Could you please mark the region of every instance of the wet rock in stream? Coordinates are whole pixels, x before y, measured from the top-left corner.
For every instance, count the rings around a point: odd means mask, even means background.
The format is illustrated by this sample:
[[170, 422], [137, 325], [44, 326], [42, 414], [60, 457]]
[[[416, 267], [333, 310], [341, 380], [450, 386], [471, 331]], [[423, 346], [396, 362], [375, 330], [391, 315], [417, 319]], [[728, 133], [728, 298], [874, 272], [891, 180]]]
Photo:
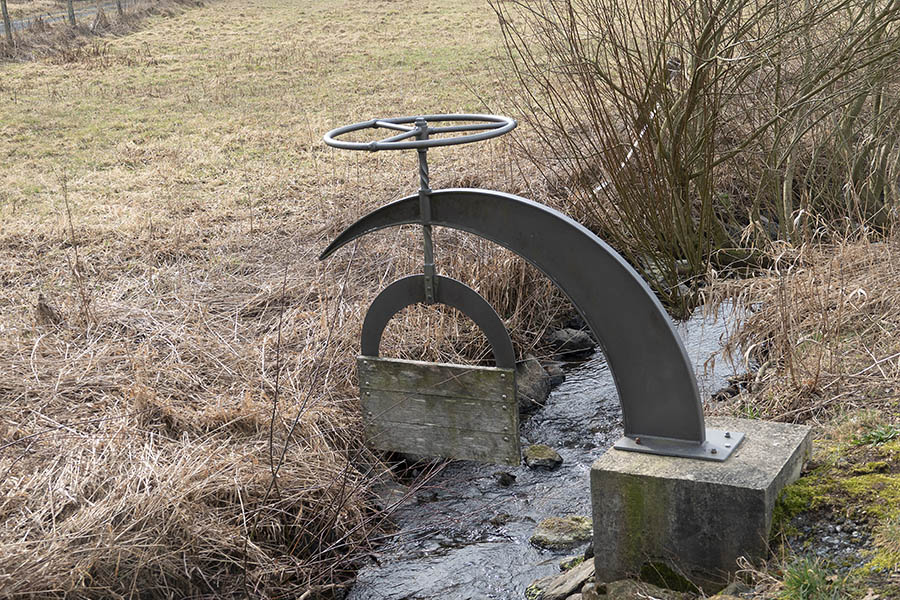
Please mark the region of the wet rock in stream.
[[593, 531], [591, 518], [581, 516], [568, 516], [566, 517], [550, 517], [541, 521], [530, 539], [531, 543], [542, 548], [558, 550], [571, 548], [580, 544], [591, 540]]
[[594, 573], [594, 566], [592, 561], [586, 561], [560, 574], [547, 577], [537, 580], [528, 587], [525, 593], [526, 599], [539, 600], [564, 600], [572, 594], [580, 591], [584, 584]]
[[565, 373], [563, 368], [566, 363], [559, 361], [548, 361], [546, 360], [541, 362], [549, 377], [549, 383], [551, 390], [556, 388], [565, 381]]
[[565, 328], [549, 333], [545, 338], [545, 342], [554, 349], [557, 359], [562, 360], [570, 360], [589, 355], [596, 348], [596, 343], [593, 339], [588, 331], [584, 329], [578, 329]]
[[544, 444], [534, 444], [524, 449], [524, 461], [529, 468], [536, 469], [543, 469], [552, 470], [558, 467], [563, 463], [563, 459], [556, 450]]
[[550, 375], [536, 358], [528, 356], [525, 360], [519, 362], [516, 367], [516, 375], [517, 397], [520, 414], [531, 414], [545, 405], [550, 393]]

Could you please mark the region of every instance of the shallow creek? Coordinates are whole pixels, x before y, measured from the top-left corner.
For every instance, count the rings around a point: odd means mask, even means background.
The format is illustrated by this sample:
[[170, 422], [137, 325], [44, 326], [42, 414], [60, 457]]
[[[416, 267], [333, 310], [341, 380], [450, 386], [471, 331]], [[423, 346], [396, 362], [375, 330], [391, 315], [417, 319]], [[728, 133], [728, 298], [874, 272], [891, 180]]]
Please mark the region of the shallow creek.
[[[621, 411], [613, 380], [602, 354], [598, 351], [587, 361], [567, 369], [565, 382], [553, 391], [546, 405], [520, 426], [522, 448], [542, 442], [556, 449], [565, 461], [561, 467], [553, 471], [479, 464], [461, 461], [449, 465], [393, 513], [399, 533], [382, 549], [378, 557], [360, 571], [357, 582], [349, 595], [349, 600], [377, 600], [523, 598], [526, 587], [539, 577], [559, 572], [560, 559], [582, 552], [585, 546], [566, 551], [550, 551], [534, 547], [528, 542], [538, 522], [549, 516], [590, 515], [589, 469], [592, 462], [601, 455], [622, 435]], [[729, 318], [705, 318], [699, 310], [691, 319], [676, 325], [696, 370], [703, 399], [726, 385], [726, 377], [735, 373], [728, 361], [719, 356], [713, 367], [705, 367], [708, 358], [718, 352]]]

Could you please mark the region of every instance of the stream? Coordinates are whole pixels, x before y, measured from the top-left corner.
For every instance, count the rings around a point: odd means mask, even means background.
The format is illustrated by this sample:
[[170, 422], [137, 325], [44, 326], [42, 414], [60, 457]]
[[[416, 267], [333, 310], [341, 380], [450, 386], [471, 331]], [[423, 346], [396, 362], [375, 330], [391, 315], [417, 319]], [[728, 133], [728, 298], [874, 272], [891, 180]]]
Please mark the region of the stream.
[[[566, 380], [552, 392], [546, 405], [520, 426], [522, 448], [542, 442], [558, 450], [565, 463], [554, 471], [481, 464], [464, 461], [451, 462], [392, 514], [398, 532], [371, 563], [359, 572], [357, 582], [348, 596], [349, 600], [467, 600], [524, 598], [525, 589], [538, 578], [559, 572], [561, 559], [583, 552], [585, 545], [564, 551], [539, 550], [528, 542], [538, 522], [550, 516], [590, 515], [589, 467], [622, 435], [621, 410], [613, 379], [602, 354], [598, 350], [589, 360], [566, 368]], [[719, 352], [730, 312], [726, 306], [717, 319], [705, 317], [699, 309], [689, 320], [675, 324], [695, 367], [702, 398], [727, 385], [726, 378], [735, 372], [731, 364], [720, 356], [713, 367], [705, 368], [706, 359]]]

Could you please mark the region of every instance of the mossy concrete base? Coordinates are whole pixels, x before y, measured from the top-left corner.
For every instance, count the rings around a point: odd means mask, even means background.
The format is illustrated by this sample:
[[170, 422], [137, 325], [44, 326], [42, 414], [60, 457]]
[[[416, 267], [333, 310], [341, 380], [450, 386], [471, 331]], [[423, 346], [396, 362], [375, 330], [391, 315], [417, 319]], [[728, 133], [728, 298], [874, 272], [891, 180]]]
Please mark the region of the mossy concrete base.
[[746, 437], [729, 459], [722, 463], [620, 451], [613, 448], [594, 463], [591, 471], [595, 564], [597, 581], [612, 581], [639, 575], [646, 564], [667, 564], [707, 591], [719, 589], [737, 568], [736, 560], [742, 555], [752, 559], [765, 556], [775, 500], [785, 486], [798, 478], [811, 449], [810, 429], [804, 426], [720, 417], [707, 419], [708, 427], [745, 433]]

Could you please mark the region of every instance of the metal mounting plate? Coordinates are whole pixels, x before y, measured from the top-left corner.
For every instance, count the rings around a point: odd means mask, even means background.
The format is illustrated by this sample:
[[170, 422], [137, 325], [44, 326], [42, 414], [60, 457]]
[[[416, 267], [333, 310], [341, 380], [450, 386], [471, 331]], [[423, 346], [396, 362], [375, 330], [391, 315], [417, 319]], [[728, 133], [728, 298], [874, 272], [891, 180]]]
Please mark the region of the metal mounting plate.
[[623, 437], [614, 444], [614, 448], [625, 451], [639, 452], [658, 455], [689, 458], [721, 462], [726, 460], [739, 445], [744, 437], [744, 433], [706, 428], [706, 440], [701, 444], [669, 439], [641, 437]]

